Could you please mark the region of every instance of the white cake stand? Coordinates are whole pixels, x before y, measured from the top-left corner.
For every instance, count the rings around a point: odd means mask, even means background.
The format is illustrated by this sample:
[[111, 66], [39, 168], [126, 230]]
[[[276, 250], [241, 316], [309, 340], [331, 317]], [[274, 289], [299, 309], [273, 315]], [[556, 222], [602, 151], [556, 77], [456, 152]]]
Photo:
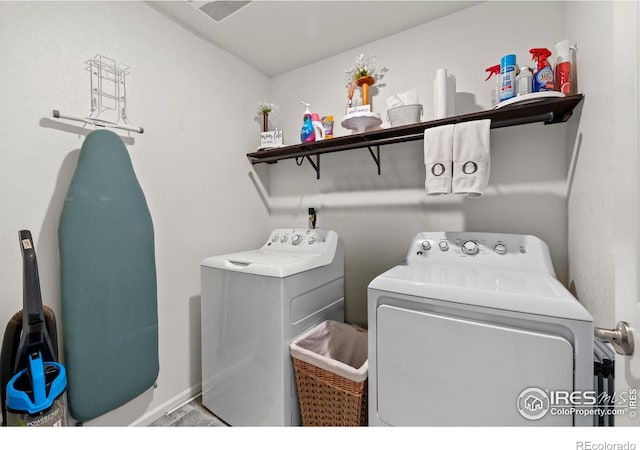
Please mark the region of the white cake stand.
[[349, 114], [343, 118], [341, 124], [344, 128], [361, 132], [377, 127], [382, 124], [382, 120], [380, 114], [373, 112], [359, 112], [355, 113]]

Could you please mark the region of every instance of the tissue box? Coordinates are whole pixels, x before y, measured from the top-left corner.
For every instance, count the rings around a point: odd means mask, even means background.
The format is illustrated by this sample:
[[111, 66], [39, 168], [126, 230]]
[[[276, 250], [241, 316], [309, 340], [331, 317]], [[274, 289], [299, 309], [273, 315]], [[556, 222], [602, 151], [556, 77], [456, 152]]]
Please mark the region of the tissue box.
[[411, 105], [404, 105], [389, 109], [387, 113], [390, 124], [393, 127], [411, 124], [419, 122], [423, 111], [423, 106], [420, 104], [413, 104]]

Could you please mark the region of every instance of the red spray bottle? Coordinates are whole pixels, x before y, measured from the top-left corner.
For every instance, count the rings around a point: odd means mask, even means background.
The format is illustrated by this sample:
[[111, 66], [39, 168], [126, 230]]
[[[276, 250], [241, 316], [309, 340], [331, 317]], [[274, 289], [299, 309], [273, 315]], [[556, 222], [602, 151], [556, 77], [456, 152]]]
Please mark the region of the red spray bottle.
[[548, 58], [551, 56], [551, 52], [545, 48], [534, 48], [529, 51], [532, 55], [532, 60], [537, 62], [537, 67], [534, 73], [533, 84], [533, 92], [551, 91], [555, 90], [554, 85], [554, 75], [552, 65], [548, 62]]
[[496, 76], [491, 92], [491, 106], [493, 107], [499, 103], [500, 99], [500, 84], [499, 80], [500, 72], [500, 64], [487, 68], [486, 70], [489, 74], [485, 80], [488, 81], [492, 76]]

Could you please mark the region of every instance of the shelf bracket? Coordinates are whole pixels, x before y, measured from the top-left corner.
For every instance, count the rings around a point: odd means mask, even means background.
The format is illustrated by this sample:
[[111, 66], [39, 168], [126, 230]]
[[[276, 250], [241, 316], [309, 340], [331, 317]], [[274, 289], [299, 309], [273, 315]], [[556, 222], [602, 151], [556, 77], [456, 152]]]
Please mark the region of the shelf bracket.
[[375, 148], [375, 153], [371, 146], [367, 146], [368, 150], [377, 166], [378, 171], [378, 175], [381, 175], [380, 153], [380, 147], [381, 146], [377, 145], [373, 147]]
[[315, 155], [316, 161], [314, 162], [310, 155], [305, 155], [305, 157], [309, 162], [312, 166], [316, 172], [316, 179], [320, 180], [320, 154], [316, 154], [318, 155]]

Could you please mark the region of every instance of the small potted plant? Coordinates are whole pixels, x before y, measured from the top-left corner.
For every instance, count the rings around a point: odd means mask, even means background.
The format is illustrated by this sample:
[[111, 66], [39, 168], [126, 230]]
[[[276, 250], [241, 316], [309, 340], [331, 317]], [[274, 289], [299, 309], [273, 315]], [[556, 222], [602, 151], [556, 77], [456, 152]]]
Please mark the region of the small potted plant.
[[282, 130], [275, 129], [274, 131], [269, 131], [269, 124], [268, 122], [269, 114], [278, 112], [278, 108], [275, 104], [268, 102], [259, 102], [258, 107], [257, 116], [262, 116], [262, 120], [263, 124], [262, 127], [260, 149], [264, 149], [282, 146], [283, 144], [283, 135]]
[[356, 61], [354, 65], [345, 71], [345, 78], [346, 86], [349, 91], [349, 99], [350, 101], [355, 85], [361, 88], [362, 105], [369, 105], [369, 94], [368, 90], [370, 86], [374, 84], [376, 80], [381, 78], [386, 69], [380, 69], [376, 68], [378, 60], [376, 55], [367, 57], [363, 54], [360, 54], [356, 59]]
[[275, 104], [268, 102], [259, 102], [257, 114], [262, 116], [263, 120], [263, 132], [268, 132], [268, 117], [270, 113], [274, 113], [278, 112], [278, 108]]

